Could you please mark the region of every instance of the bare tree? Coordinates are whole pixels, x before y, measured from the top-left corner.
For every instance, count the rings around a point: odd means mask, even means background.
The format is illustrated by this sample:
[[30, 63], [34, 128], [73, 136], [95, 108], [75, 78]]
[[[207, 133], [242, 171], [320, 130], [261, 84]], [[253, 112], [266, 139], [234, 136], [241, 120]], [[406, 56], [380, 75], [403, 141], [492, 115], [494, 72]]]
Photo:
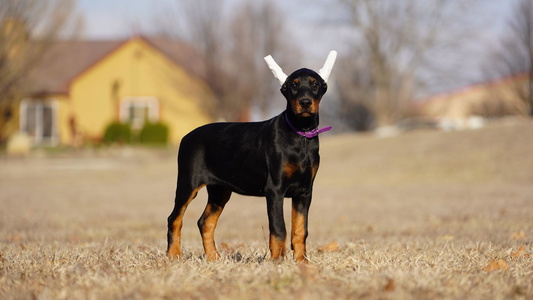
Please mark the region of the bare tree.
[[234, 14], [231, 26], [232, 46], [227, 53], [232, 65], [226, 70], [236, 78], [236, 88], [243, 104], [248, 107], [252, 105], [257, 106], [265, 118], [271, 105], [274, 89], [267, 83], [272, 82], [272, 75], [264, 62], [263, 57], [269, 54], [279, 57], [282, 51], [289, 49], [281, 41], [284, 35], [284, 20], [281, 13], [274, 2], [268, 1], [260, 1], [256, 2], [247, 2]]
[[74, 13], [75, 1], [65, 0], [0, 0], [0, 103], [11, 101], [24, 92], [24, 87], [20, 84], [31, 69], [42, 57], [59, 35], [66, 32], [66, 25], [71, 24], [70, 29], [79, 28], [79, 20]]
[[429, 66], [433, 65], [435, 51], [447, 43], [452, 44], [458, 35], [453, 37], [443, 29], [452, 30], [457, 15], [458, 7], [457, 1], [436, 0], [432, 1], [410, 0], [401, 1], [387, 0], [340, 0], [350, 13], [352, 23], [358, 34], [354, 42], [353, 50], [343, 63], [347, 76], [339, 83], [343, 97], [347, 107], [365, 106], [372, 112], [378, 125], [390, 125], [407, 115], [410, 101], [414, 98], [415, 92], [427, 83], [422, 76], [422, 72], [428, 72]]
[[54, 42], [60, 35], [69, 36], [77, 33], [81, 27], [81, 18], [75, 14], [75, 0], [0, 0], [0, 142], [4, 142], [8, 122], [14, 115], [13, 103], [18, 100], [28, 92], [28, 87], [24, 83], [32, 69], [41, 61]]
[[528, 107], [528, 114], [533, 117], [533, 0], [517, 0], [507, 22], [507, 29], [505, 35], [501, 35], [500, 42], [488, 56], [487, 62], [482, 67], [482, 68], [488, 80], [507, 78], [523, 74], [526, 75], [525, 86], [519, 84], [515, 84], [513, 90], [514, 96], [522, 100], [524, 104]]
[[227, 92], [230, 79], [224, 75], [221, 65], [220, 65], [224, 58], [224, 41], [225, 31], [224, 27], [227, 22], [227, 17], [225, 14], [225, 0], [181, 0], [176, 2], [179, 13], [179, 20], [176, 25], [174, 14], [159, 26], [166, 28], [164, 33], [170, 36], [177, 36], [193, 45], [199, 51], [205, 60], [206, 78], [207, 83], [213, 91], [217, 100], [216, 114], [221, 118], [230, 119], [234, 118], [233, 113], [237, 107], [231, 103], [226, 99], [231, 99]]
[[170, 36], [177, 36], [195, 46], [204, 57], [208, 76], [206, 78], [218, 101], [218, 105], [215, 109], [218, 117], [228, 120], [245, 120], [249, 118], [248, 114], [251, 105], [258, 106], [261, 111], [266, 111], [268, 107], [269, 90], [265, 83], [274, 81], [262, 59], [265, 55], [279, 52], [284, 24], [282, 15], [274, 2], [266, 1], [241, 2], [238, 6], [223, 0], [182, 0], [176, 2], [181, 16], [179, 26], [172, 26], [173, 20], [168, 17], [162, 20], [158, 20], [161, 33]]

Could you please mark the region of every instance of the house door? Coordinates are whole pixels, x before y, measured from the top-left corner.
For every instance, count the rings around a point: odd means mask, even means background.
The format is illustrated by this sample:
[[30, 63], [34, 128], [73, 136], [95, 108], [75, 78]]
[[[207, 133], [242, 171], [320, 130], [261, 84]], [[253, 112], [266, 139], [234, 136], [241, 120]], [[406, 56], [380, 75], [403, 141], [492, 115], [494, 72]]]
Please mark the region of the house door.
[[35, 144], [55, 144], [58, 142], [56, 129], [57, 119], [57, 106], [53, 101], [45, 100], [31, 100], [27, 99], [22, 101], [21, 105], [20, 120], [20, 125], [21, 131], [31, 137]]

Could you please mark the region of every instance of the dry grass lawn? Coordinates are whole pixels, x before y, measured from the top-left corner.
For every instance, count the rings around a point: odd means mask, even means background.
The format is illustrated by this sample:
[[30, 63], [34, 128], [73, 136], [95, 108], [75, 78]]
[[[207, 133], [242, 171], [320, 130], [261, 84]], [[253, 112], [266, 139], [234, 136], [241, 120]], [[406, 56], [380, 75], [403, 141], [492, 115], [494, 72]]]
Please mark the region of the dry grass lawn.
[[[165, 258], [166, 218], [172, 209], [176, 170], [174, 150], [111, 149], [39, 155], [23, 158], [0, 157], [0, 299], [271, 299], [533, 299], [533, 120], [510, 119], [496, 122], [481, 130], [457, 132], [415, 131], [384, 140], [368, 135], [325, 135], [321, 140], [322, 165], [317, 177], [310, 219], [309, 254], [312, 265], [299, 265], [289, 259], [275, 264], [268, 259], [268, 230], [265, 200], [233, 195], [222, 216], [216, 234], [217, 244], [224, 258], [218, 262], [205, 262], [196, 223], [206, 202], [205, 190], [188, 208], [183, 231], [184, 261], [170, 262]], [[288, 200], [286, 218], [290, 216]]]

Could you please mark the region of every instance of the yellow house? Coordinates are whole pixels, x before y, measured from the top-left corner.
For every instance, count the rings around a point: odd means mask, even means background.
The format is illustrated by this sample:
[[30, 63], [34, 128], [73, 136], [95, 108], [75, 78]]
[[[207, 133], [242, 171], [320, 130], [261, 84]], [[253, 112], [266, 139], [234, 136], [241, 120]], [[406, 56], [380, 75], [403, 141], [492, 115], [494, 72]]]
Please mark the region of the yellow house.
[[508, 115], [527, 115], [529, 110], [529, 106], [520, 96], [526, 94], [526, 88], [529, 78], [529, 74], [517, 74], [519, 75], [501, 79], [491, 82], [474, 85], [455, 92], [438, 95], [428, 99], [421, 104], [420, 109], [423, 116], [435, 119], [439, 121], [441, 126], [453, 129], [459, 129], [472, 127], [481, 118], [498, 117]]
[[130, 123], [133, 129], [140, 129], [146, 121], [161, 122], [169, 126], [169, 142], [176, 145], [185, 134], [196, 127], [212, 121], [210, 111], [214, 98], [211, 91], [203, 79], [206, 75], [201, 59], [191, 48], [179, 42], [165, 39], [135, 37], [125, 41], [64, 41], [56, 42], [51, 49], [29, 76], [28, 82], [30, 93], [20, 101], [18, 116], [15, 118], [21, 133], [28, 134], [35, 144], [63, 145], [74, 145], [89, 141], [100, 141], [106, 128], [110, 123], [118, 121]]

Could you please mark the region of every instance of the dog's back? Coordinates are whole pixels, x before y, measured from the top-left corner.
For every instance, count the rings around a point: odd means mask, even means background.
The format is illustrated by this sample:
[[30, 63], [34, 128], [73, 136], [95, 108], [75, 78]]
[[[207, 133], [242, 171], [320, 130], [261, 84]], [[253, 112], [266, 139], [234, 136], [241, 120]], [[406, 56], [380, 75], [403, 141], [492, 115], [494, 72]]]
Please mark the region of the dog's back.
[[216, 123], [205, 125], [194, 130], [184, 137], [180, 145], [178, 157], [178, 175], [190, 178], [207, 185], [212, 184], [225, 186], [240, 194], [254, 196], [264, 196], [264, 188], [268, 171], [267, 164], [267, 157], [272, 147], [272, 137], [275, 133], [272, 124], [278, 118], [275, 118], [261, 122], [233, 123]]

